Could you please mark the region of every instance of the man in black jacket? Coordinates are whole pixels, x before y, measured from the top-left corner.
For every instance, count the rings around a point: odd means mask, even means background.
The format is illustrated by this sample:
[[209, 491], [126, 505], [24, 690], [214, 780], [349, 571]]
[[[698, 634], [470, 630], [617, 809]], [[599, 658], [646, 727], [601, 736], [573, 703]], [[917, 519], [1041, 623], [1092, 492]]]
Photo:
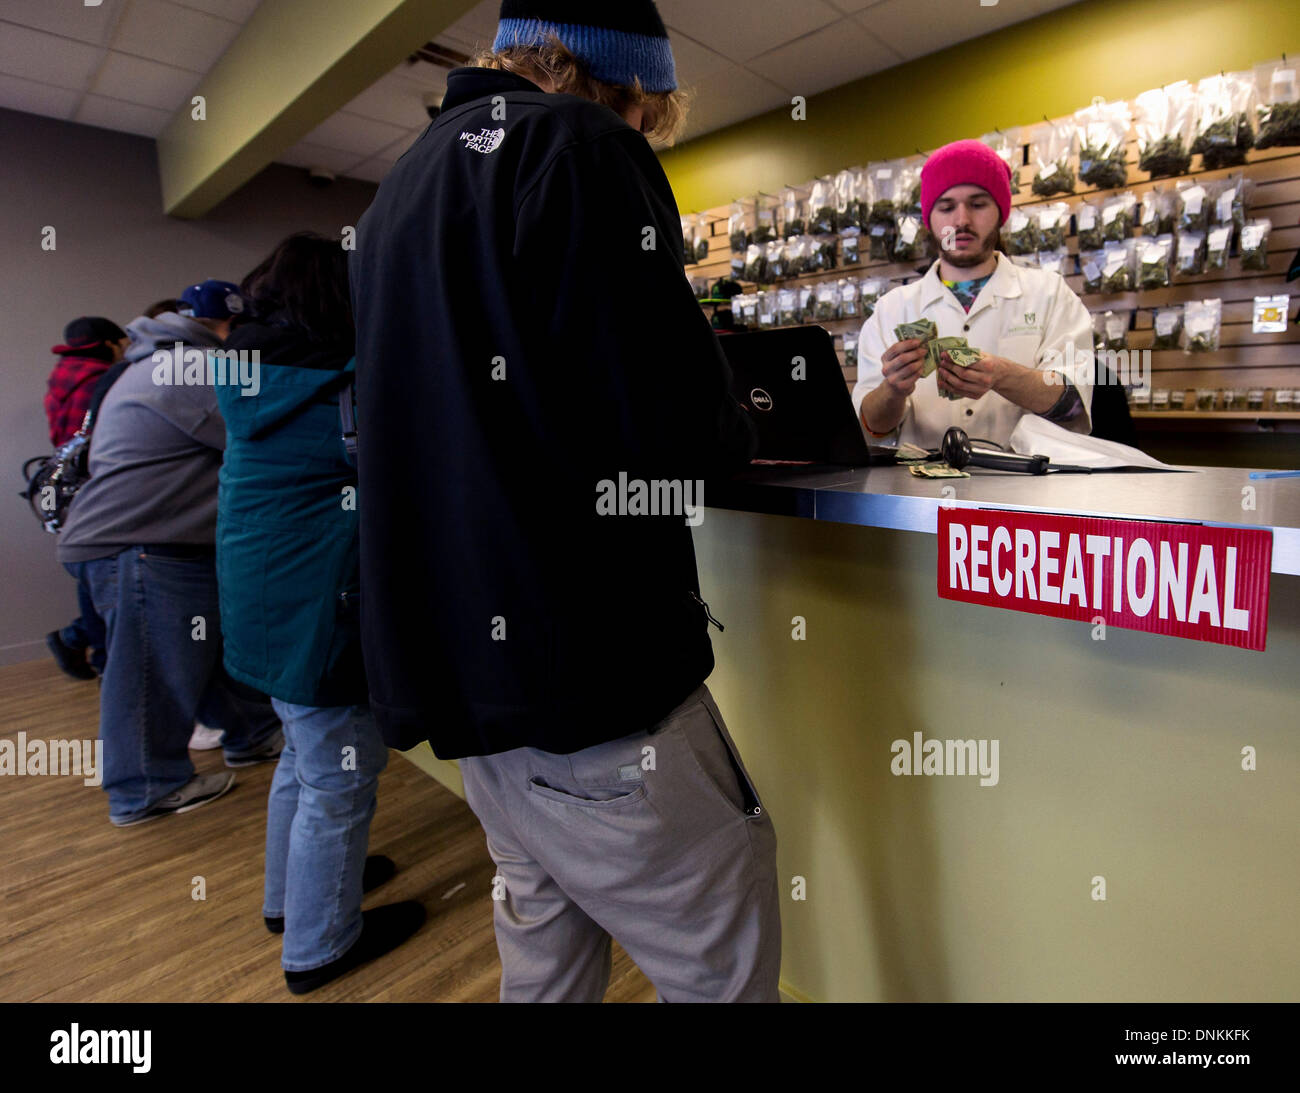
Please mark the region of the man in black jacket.
[[747, 462], [754, 450], [753, 426], [729, 394], [729, 370], [684, 274], [679, 210], [649, 141], [679, 127], [683, 111], [666, 32], [650, 0], [610, 5], [581, 0], [506, 0], [494, 51], [451, 73], [441, 114], [390, 173], [360, 224], [351, 269], [357, 335], [363, 638], [374, 709], [390, 745], [406, 749], [427, 738], [439, 757], [460, 759], [469, 803], [483, 823], [499, 873], [493, 887], [504, 999], [599, 999], [607, 986], [612, 933], [669, 1000], [777, 1000], [780, 940], [773, 829], [704, 683], [714, 664], [691, 538], [701, 480]]

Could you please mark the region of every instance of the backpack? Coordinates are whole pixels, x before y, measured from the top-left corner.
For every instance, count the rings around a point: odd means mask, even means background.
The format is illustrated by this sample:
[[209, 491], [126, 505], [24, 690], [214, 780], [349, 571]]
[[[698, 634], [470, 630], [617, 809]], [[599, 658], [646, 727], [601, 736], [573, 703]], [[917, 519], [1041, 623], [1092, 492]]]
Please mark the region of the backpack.
[[26, 499], [45, 531], [56, 534], [62, 530], [68, 509], [75, 495], [90, 477], [88, 466], [90, 437], [99, 408], [108, 391], [130, 362], [122, 360], [109, 369], [98, 381], [89, 407], [80, 427], [72, 437], [54, 450], [52, 454], [33, 457], [24, 462], [21, 472], [27, 486], [19, 495]]

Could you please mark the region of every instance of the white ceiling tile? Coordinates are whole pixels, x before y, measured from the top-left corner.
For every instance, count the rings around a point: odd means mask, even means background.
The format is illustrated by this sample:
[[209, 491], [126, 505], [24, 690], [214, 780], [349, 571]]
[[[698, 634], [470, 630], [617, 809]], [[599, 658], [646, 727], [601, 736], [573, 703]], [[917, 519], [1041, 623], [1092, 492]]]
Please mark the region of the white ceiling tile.
[[897, 64], [901, 58], [848, 18], [780, 47], [748, 62], [746, 67], [797, 95], [810, 96]]
[[802, 0], [796, 5], [783, 0], [716, 0], [710, 3], [701, 3], [697, 0], [659, 0], [657, 6], [667, 26], [679, 30], [697, 42], [732, 60], [742, 62], [835, 21], [843, 14], [825, 0]]
[[205, 13], [161, 0], [132, 0], [111, 42], [114, 49], [149, 58], [200, 73], [207, 73], [241, 31], [241, 25]]
[[392, 168], [393, 163], [389, 161], [374, 159], [365, 162], [357, 166], [350, 168], [347, 172], [348, 177], [365, 181], [376, 183], [382, 182]]
[[499, 21], [500, 3], [495, 0], [483, 0], [448, 28], [456, 37], [470, 41], [480, 40], [485, 47], [490, 46], [495, 37]]
[[241, 24], [246, 23], [262, 0], [170, 0], [175, 4], [197, 10]]
[[122, 101], [151, 106], [173, 112], [188, 99], [201, 77], [196, 73], [126, 54], [110, 51], [91, 88], [95, 93]]
[[342, 108], [349, 113], [408, 128], [428, 122], [428, 117], [423, 104], [423, 96], [435, 90], [396, 73], [389, 73]]
[[[1001, 0], [995, 5], [984, 7], [974, 0], [884, 0], [854, 17], [859, 24], [907, 59], [914, 59], [991, 32], [1041, 13], [1044, 9], [1042, 0]], [[1053, 6], [1064, 6], [1072, 0], [1061, 0]]]
[[[85, 42], [100, 45], [106, 44], [109, 33], [127, 0], [106, 0], [97, 7], [87, 7], [81, 2], [54, 3], [49, 0], [5, 0], [0, 9], [0, 22], [17, 24]], [[0, 31], [5, 36], [10, 32], [7, 27]]]
[[105, 56], [105, 50], [85, 43], [22, 27], [5, 25], [0, 36], [0, 72], [75, 90], [84, 89]]
[[299, 142], [276, 157], [276, 162], [304, 168], [322, 167], [337, 174], [343, 174], [367, 158], [347, 152], [312, 145], [306, 142]]
[[732, 64], [727, 58], [700, 44], [676, 30], [669, 28], [669, 36], [679, 85], [690, 86], [709, 76], [726, 69]]
[[127, 103], [97, 95], [90, 94], [85, 96], [73, 120], [83, 124], [156, 138], [172, 116], [172, 111], [163, 110], [137, 104]]
[[372, 157], [403, 135], [406, 128], [344, 112], [338, 112], [303, 137], [303, 144], [338, 150], [352, 154], [354, 161]]
[[789, 102], [789, 94], [782, 88], [736, 65], [731, 65], [728, 69], [700, 81], [695, 88], [697, 93], [687, 118], [684, 140], [766, 112]]
[[410, 131], [391, 144], [382, 149], [374, 158], [385, 161], [391, 164], [396, 162], [418, 139], [427, 127], [427, 124]]
[[421, 61], [409, 65], [403, 62], [393, 72], [424, 87], [445, 91], [447, 78], [450, 70], [436, 65]]
[[60, 88], [13, 76], [0, 74], [0, 107], [29, 113], [70, 120], [81, 93], [70, 89]]

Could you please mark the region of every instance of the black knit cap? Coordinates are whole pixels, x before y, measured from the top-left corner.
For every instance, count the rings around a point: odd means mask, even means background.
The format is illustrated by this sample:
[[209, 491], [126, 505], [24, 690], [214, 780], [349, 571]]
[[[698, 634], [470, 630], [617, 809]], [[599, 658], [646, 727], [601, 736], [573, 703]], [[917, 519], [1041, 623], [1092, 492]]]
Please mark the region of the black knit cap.
[[101, 317], [80, 317], [68, 323], [63, 334], [64, 342], [70, 347], [80, 347], [118, 341], [128, 337], [127, 333], [111, 320]]
[[503, 0], [494, 51], [509, 47], [542, 45], [552, 32], [576, 56], [585, 62], [595, 79], [620, 86], [630, 86], [637, 80], [647, 92], [666, 92], [676, 89], [675, 67], [666, 28], [652, 0]]

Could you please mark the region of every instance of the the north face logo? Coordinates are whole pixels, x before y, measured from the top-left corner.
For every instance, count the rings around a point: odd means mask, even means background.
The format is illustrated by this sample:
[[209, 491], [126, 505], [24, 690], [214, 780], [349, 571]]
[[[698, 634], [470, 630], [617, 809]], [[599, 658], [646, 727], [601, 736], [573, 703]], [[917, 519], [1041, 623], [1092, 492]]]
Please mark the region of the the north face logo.
[[505, 131], [502, 127], [494, 130], [481, 129], [477, 134], [467, 131], [461, 133], [459, 139], [466, 142], [466, 148], [485, 154], [489, 154], [497, 149], [504, 140]]

